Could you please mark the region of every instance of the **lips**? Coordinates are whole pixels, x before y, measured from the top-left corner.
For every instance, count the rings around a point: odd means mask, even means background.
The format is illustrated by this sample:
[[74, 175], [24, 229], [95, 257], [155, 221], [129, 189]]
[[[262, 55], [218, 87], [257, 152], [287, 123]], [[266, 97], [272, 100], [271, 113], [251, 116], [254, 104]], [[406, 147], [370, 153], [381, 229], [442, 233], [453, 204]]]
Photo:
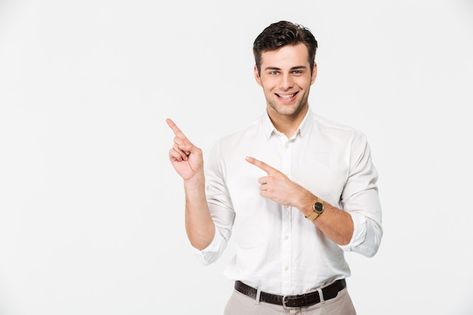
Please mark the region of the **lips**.
[[295, 98], [295, 97], [298, 93], [299, 92], [295, 92], [293, 93], [275, 93], [275, 94], [282, 103], [291, 103]]

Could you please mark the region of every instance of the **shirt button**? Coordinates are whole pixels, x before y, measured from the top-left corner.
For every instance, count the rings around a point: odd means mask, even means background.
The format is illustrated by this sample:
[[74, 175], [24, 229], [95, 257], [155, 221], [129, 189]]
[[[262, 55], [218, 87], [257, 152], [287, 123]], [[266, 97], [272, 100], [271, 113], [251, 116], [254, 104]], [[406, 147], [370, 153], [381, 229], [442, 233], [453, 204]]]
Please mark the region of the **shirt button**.
[[288, 238], [288, 235], [285, 235], [284, 238], [284, 240], [288, 240], [289, 236]]
[[285, 266], [284, 269], [286, 271], [288, 271], [289, 267], [287, 266]]

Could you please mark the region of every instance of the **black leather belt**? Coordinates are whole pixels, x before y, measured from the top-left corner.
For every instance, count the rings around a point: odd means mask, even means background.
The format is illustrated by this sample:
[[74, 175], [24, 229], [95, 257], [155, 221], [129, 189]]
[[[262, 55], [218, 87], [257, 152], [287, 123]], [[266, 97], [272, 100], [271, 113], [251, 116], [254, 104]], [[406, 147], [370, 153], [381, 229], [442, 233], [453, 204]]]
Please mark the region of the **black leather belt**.
[[[313, 305], [319, 303], [321, 300], [318, 291], [308, 293], [299, 295], [289, 295], [285, 296], [273, 294], [261, 291], [260, 294], [260, 301], [261, 301], [286, 307], [304, 307]], [[338, 292], [346, 288], [346, 283], [345, 279], [340, 279], [321, 289], [325, 301], [337, 297]], [[240, 281], [236, 281], [234, 287], [237, 291], [254, 299], [256, 299], [257, 289], [247, 285]]]

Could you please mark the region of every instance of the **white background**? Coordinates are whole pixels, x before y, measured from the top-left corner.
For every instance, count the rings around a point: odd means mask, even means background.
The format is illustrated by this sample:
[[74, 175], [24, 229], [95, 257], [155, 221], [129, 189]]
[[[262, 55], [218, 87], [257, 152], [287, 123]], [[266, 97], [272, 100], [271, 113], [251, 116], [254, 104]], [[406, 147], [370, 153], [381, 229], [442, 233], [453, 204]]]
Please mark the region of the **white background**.
[[310, 28], [320, 43], [317, 59], [319, 75], [310, 95], [310, 108], [328, 118], [363, 130], [368, 138], [380, 177], [380, 192], [383, 208], [384, 237], [378, 254], [371, 259], [355, 254], [347, 254], [353, 275], [347, 285], [359, 314], [473, 314], [472, 150], [473, 64], [473, 4], [472, 0], [308, 1], [178, 1], [162, 4], [157, 1], [20, 1], [0, 1], [0, 314], [221, 314], [234, 284], [221, 274], [233, 253], [232, 244], [217, 263], [207, 267], [200, 265], [184, 233], [184, 186], [167, 159], [173, 136], [164, 119], [171, 116], [195, 144], [207, 152], [219, 138], [243, 127], [265, 112], [264, 96], [252, 77], [253, 58], [251, 49], [254, 38], [270, 23], [283, 19], [298, 22]]

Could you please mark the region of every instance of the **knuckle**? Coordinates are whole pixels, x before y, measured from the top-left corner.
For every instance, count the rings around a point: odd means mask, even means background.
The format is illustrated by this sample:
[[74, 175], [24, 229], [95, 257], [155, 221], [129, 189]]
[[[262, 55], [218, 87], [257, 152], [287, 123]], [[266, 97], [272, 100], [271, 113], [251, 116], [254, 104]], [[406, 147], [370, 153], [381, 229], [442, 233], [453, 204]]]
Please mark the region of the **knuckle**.
[[180, 150], [173, 148], [174, 153], [178, 155], [182, 155], [181, 154]]

